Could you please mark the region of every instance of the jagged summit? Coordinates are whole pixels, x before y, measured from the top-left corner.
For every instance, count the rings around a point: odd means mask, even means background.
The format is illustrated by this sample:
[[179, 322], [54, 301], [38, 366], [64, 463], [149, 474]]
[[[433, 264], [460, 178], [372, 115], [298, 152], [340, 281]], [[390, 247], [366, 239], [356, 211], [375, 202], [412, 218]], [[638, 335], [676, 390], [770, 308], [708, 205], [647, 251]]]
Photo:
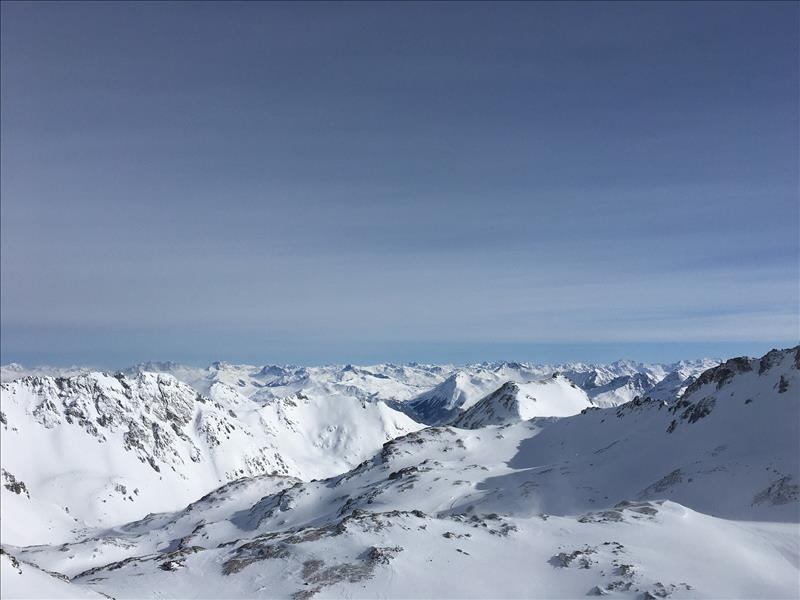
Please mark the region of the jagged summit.
[[452, 422], [453, 426], [472, 429], [493, 425], [501, 425], [530, 419], [536, 417], [558, 417], [576, 414], [593, 405], [585, 392], [563, 376], [555, 375], [549, 378], [527, 383], [506, 382], [499, 389], [483, 398], [461, 414]]

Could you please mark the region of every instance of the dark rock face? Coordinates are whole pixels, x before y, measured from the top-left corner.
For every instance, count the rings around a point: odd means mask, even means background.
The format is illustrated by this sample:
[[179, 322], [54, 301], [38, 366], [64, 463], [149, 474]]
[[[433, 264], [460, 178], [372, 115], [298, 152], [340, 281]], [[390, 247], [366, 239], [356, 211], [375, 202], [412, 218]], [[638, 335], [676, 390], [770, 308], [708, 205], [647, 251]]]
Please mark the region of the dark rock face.
[[761, 358], [759, 362], [759, 367], [758, 374], [762, 375], [766, 372], [776, 364], [783, 358], [784, 354], [782, 351], [777, 350], [773, 349]]
[[680, 418], [691, 424], [696, 422], [711, 414], [716, 402], [715, 398], [709, 397], [701, 400], [691, 405], [683, 411]]
[[[759, 359], [750, 359], [746, 357], [742, 357], [731, 359], [720, 365], [704, 372], [688, 387], [678, 401], [670, 407], [670, 412], [679, 416], [671, 422], [667, 429], [667, 433], [672, 433], [683, 422], [693, 424], [711, 414], [717, 401], [714, 396], [709, 395], [692, 402], [691, 397], [698, 394], [699, 390], [708, 384], [716, 384], [717, 391], [730, 383], [737, 374], [752, 372], [757, 364], [759, 377], [765, 377], [778, 365], [785, 364], [785, 360], [790, 357], [793, 361], [791, 366], [797, 369], [800, 362], [800, 346], [795, 348], [784, 350], [772, 350]], [[776, 380], [774, 387], [779, 393], [784, 393], [790, 389], [790, 380], [782, 373]], [[744, 401], [748, 404], [752, 402], [751, 398]]]
[[275, 544], [267, 543], [271, 536], [262, 536], [263, 539], [259, 539], [249, 542], [238, 547], [235, 553], [235, 557], [225, 562], [222, 569], [223, 574], [228, 575], [234, 574], [239, 572], [247, 566], [256, 562], [270, 559], [281, 558], [287, 558], [289, 555], [289, 548], [284, 544]]
[[4, 555], [8, 556], [12, 567], [15, 569], [17, 569], [19, 574], [22, 574], [22, 570], [20, 568], [20, 564], [18, 560], [12, 555], [8, 553], [0, 546], [0, 555]]
[[640, 502], [622, 501], [610, 509], [596, 512], [592, 512], [582, 515], [577, 519], [579, 523], [598, 523], [621, 522], [627, 520], [647, 520], [652, 519], [658, 513], [660, 502]]
[[[400, 516], [411, 516], [417, 519], [426, 519], [426, 515], [418, 511], [392, 511], [384, 513], [373, 513], [354, 509], [350, 514], [335, 522], [319, 527], [308, 527], [292, 530], [262, 534], [248, 542], [235, 547], [221, 567], [224, 575], [237, 573], [252, 564], [271, 559], [284, 559], [294, 556], [296, 545], [342, 535], [352, 528], [362, 531], [379, 531], [390, 526], [392, 520]], [[377, 564], [386, 564], [403, 549], [399, 547], [371, 547], [358, 557], [362, 562], [359, 568], [366, 566], [370, 574]], [[323, 562], [319, 560], [319, 564], [313, 563], [308, 566], [308, 577], [303, 576], [308, 583], [323, 584], [323, 580], [331, 580], [327, 585], [338, 582], [335, 573], [351, 572], [347, 567], [332, 570], [322, 569]]]
[[418, 467], [411, 466], [411, 467], [402, 468], [398, 471], [392, 472], [388, 477], [389, 480], [396, 480], [413, 474], [420, 471]]
[[163, 554], [159, 553], [140, 556], [134, 556], [115, 562], [110, 563], [102, 566], [92, 568], [75, 575], [72, 579], [86, 578], [95, 576], [101, 574], [105, 571], [112, 571], [121, 569], [129, 565], [133, 564], [155, 562], [159, 562], [158, 568], [164, 571], [173, 571], [183, 568], [186, 557], [192, 554], [204, 551], [207, 549], [199, 546], [188, 546], [169, 553]]
[[663, 401], [653, 399], [649, 397], [644, 397], [636, 396], [633, 400], [617, 407], [616, 414], [617, 418], [621, 418], [628, 414], [636, 412], [650, 410], [653, 406], [660, 410], [668, 405]]
[[4, 487], [14, 493], [19, 495], [24, 494], [29, 498], [31, 497], [24, 482], [16, 480], [16, 477], [4, 469], [3, 468], [0, 472], [4, 481]]
[[509, 414], [517, 410], [519, 387], [515, 382], [507, 382], [499, 388], [479, 401], [452, 421], [452, 426], [467, 429], [475, 429], [490, 424], [497, 424], [504, 414]]
[[671, 434], [681, 422], [685, 422], [689, 424], [694, 424], [711, 414], [716, 404], [716, 399], [712, 396], [705, 397], [695, 402], [689, 401], [687, 392], [674, 405], [669, 408], [670, 413], [677, 415], [677, 418], [672, 420], [666, 431]]
[[379, 547], [371, 546], [366, 553], [366, 557], [370, 562], [378, 564], [389, 564], [390, 561], [395, 558], [398, 553], [403, 551], [403, 548], [399, 546], [389, 547]]
[[703, 386], [710, 383], [716, 383], [717, 390], [721, 388], [729, 382], [735, 374], [752, 371], [755, 361], [747, 357], [738, 357], [729, 360], [718, 366], [703, 372], [685, 391], [683, 397], [687, 396], [695, 392]]
[[666, 475], [656, 482], [646, 488], [639, 493], [639, 498], [642, 499], [651, 498], [654, 496], [664, 493], [683, 481], [683, 475], [681, 469], [675, 469], [675, 470]]
[[[2, 384], [3, 395], [21, 393], [32, 397], [29, 409], [34, 421], [45, 428], [76, 427], [101, 443], [118, 443], [157, 473], [167, 470], [180, 471], [182, 467], [208, 459], [194, 439], [198, 439], [210, 449], [220, 446], [243, 426], [228, 407], [199, 395], [194, 389], [166, 374], [137, 372], [133, 377], [122, 374], [88, 373], [72, 377], [28, 377]], [[247, 475], [256, 475], [286, 468], [279, 456], [267, 446], [243, 457], [243, 469], [224, 474], [230, 480]]]
[[609, 592], [607, 592], [601, 588], [599, 586], [595, 585], [588, 591], [586, 595], [589, 596], [600, 596], [605, 595]]
[[780, 363], [788, 356], [793, 355], [793, 365], [795, 369], [800, 369], [800, 346], [784, 350], [773, 349], [758, 360], [742, 357], [733, 358], [718, 366], [704, 372], [684, 391], [684, 396], [690, 395], [706, 384], [717, 383], [718, 390], [727, 384], [735, 374], [752, 371], [757, 363], [758, 367], [758, 374], [763, 375]]
[[784, 476], [774, 481], [765, 489], [754, 496], [753, 505], [765, 504], [778, 505], [788, 504], [800, 500], [800, 485], [790, 483], [793, 476]]
[[576, 550], [570, 553], [561, 552], [551, 557], [548, 562], [555, 567], [560, 568], [567, 568], [573, 565], [573, 561], [580, 569], [589, 569], [593, 563], [591, 556], [596, 553], [596, 549], [588, 546], [584, 548]]
[[[424, 514], [418, 512], [404, 513], [395, 511], [388, 513], [369, 513], [361, 511], [353, 511], [353, 513], [337, 522], [319, 528], [309, 527], [298, 530], [263, 534], [254, 539], [235, 548], [231, 553], [230, 558], [222, 564], [222, 574], [229, 575], [237, 573], [249, 566], [264, 560], [289, 559], [297, 556], [297, 545], [327, 537], [334, 537], [344, 534], [352, 527], [365, 531], [376, 531], [389, 526], [391, 520], [401, 515], [409, 515], [419, 518], [425, 518]], [[294, 593], [291, 598], [310, 598], [326, 587], [342, 582], [354, 583], [372, 577], [376, 567], [387, 565], [404, 549], [399, 546], [387, 547], [369, 546], [352, 562], [342, 562], [331, 564], [319, 559], [307, 559], [302, 564], [301, 576], [306, 587]]]
[[[586, 592], [586, 596], [603, 596], [621, 591], [623, 597], [632, 597], [631, 593], [638, 593], [635, 598], [648, 598], [652, 600], [669, 597], [676, 591], [686, 592], [695, 589], [685, 582], [679, 584], [656, 582], [648, 582], [646, 577], [639, 573], [634, 565], [624, 561], [628, 551], [621, 543], [614, 541], [607, 541], [594, 546], [587, 546], [571, 551], [562, 551], [552, 556], [547, 562], [556, 569], [566, 571], [573, 569], [587, 570], [600, 581]], [[622, 503], [626, 508], [636, 506], [631, 502]], [[615, 598], [620, 594], [614, 594]]]
[[193, 389], [170, 376], [140, 373], [131, 379], [119, 373], [113, 377], [100, 374], [89, 374], [66, 378], [32, 377], [23, 379], [22, 384], [40, 400], [32, 411], [35, 419], [43, 426], [51, 428], [64, 424], [80, 426], [87, 434], [106, 442], [109, 433], [122, 429], [125, 448], [137, 454], [141, 461], [149, 463], [156, 470], [160, 470], [158, 464], [178, 464], [182, 462], [176, 450], [178, 446], [188, 445], [191, 454], [199, 457], [199, 451], [181, 429], [191, 424], [197, 394]]

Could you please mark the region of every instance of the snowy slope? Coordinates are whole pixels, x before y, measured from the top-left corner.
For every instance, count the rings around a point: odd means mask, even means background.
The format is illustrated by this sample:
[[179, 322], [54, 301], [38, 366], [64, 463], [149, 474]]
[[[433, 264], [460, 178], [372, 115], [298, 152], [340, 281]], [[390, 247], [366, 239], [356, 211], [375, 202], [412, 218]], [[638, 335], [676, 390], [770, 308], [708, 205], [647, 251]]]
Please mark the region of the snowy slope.
[[471, 429], [431, 427], [388, 441], [379, 453], [348, 472], [325, 480], [300, 481], [278, 476], [264, 476], [233, 482], [178, 512], [152, 516], [118, 528], [88, 530], [68, 544], [6, 549], [18, 558], [72, 578], [72, 585], [120, 597], [361, 597], [517, 597], [568, 598], [608, 594], [621, 598], [795, 598], [799, 595], [800, 505], [798, 442], [800, 438], [800, 348], [771, 352], [760, 360], [734, 359], [704, 373], [672, 405], [648, 398], [612, 408], [589, 408], [571, 417], [530, 420]]
[[0, 597], [18, 599], [39, 599], [43, 598], [52, 599], [100, 599], [105, 598], [102, 594], [70, 583], [66, 577], [46, 572], [28, 563], [20, 561], [0, 549]]
[[[267, 533], [232, 521], [213, 524], [204, 535], [186, 536], [184, 544], [173, 549], [137, 554], [105, 566], [91, 568], [74, 575], [73, 586], [83, 590], [101, 590], [118, 598], [166, 597], [241, 598], [387, 598], [574, 598], [611, 593], [618, 598], [714, 598], [796, 598], [796, 567], [785, 557], [796, 551], [790, 527], [778, 524], [738, 523], [715, 518], [668, 501], [619, 507], [617, 520], [552, 516], [510, 517], [492, 514], [432, 515], [419, 510], [355, 513], [332, 519], [329, 523]], [[61, 554], [79, 560], [92, 544], [100, 551], [119, 543], [146, 544], [147, 534], [131, 534], [86, 541], [84, 548], [67, 546]], [[232, 543], [222, 541], [234, 530], [240, 538]], [[34, 558], [47, 560], [41, 552]]]
[[[206, 398], [168, 374], [140, 373], [133, 377], [92, 373], [72, 378], [33, 377], [1, 384], [0, 438], [2, 446], [2, 533], [4, 542], [31, 543], [62, 537], [79, 527], [124, 522], [153, 511], [174, 510], [226, 482], [244, 476], [275, 473], [311, 479], [340, 473], [363, 461], [388, 440], [419, 428], [419, 424], [382, 402], [364, 402], [351, 398], [309, 398], [301, 394], [261, 404], [252, 401], [225, 384], [213, 383]], [[28, 514], [25, 520], [9, 518], [12, 514]]]

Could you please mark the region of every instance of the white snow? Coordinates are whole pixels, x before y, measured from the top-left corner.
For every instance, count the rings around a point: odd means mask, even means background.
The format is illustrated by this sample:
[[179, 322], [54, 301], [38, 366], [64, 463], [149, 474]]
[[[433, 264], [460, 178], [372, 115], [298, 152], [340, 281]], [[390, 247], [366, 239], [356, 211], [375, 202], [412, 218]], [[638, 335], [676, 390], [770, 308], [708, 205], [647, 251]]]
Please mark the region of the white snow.
[[[509, 598], [572, 598], [597, 595], [625, 598], [798, 598], [800, 582], [800, 348], [772, 352], [760, 359], [734, 359], [701, 373], [702, 362], [652, 367], [626, 362], [604, 367], [573, 365], [573, 372], [506, 362], [458, 368], [423, 366], [260, 368], [218, 365], [202, 376], [202, 395], [169, 375], [130, 371], [126, 378], [92, 373], [64, 380], [38, 377], [2, 384], [2, 544], [26, 578], [2, 555], [3, 597], [77, 597], [97, 591], [118, 598], [198, 597]], [[597, 407], [600, 394], [622, 393], [650, 380], [652, 391], [620, 406]], [[408, 414], [451, 424], [425, 428]]]

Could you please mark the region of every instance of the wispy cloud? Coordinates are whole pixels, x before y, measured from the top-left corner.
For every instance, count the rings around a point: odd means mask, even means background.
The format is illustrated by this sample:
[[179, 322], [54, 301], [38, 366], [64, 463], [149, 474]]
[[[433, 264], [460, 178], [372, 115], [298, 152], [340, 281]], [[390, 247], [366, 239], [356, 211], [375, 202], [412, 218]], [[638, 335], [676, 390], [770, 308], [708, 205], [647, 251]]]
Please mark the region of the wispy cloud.
[[344, 354], [386, 343], [436, 347], [442, 360], [465, 346], [521, 348], [526, 344], [695, 344], [701, 342], [791, 340], [798, 337], [798, 97], [796, 5], [613, 5], [600, 10], [587, 4], [423, 5], [234, 5], [107, 6], [4, 3], [2, 10], [2, 149], [0, 265], [4, 357], [41, 347], [67, 357], [82, 330], [101, 356], [115, 334], [145, 359], [153, 346], [193, 340], [173, 347], [178, 354], [225, 339], [228, 348], [317, 344]]

